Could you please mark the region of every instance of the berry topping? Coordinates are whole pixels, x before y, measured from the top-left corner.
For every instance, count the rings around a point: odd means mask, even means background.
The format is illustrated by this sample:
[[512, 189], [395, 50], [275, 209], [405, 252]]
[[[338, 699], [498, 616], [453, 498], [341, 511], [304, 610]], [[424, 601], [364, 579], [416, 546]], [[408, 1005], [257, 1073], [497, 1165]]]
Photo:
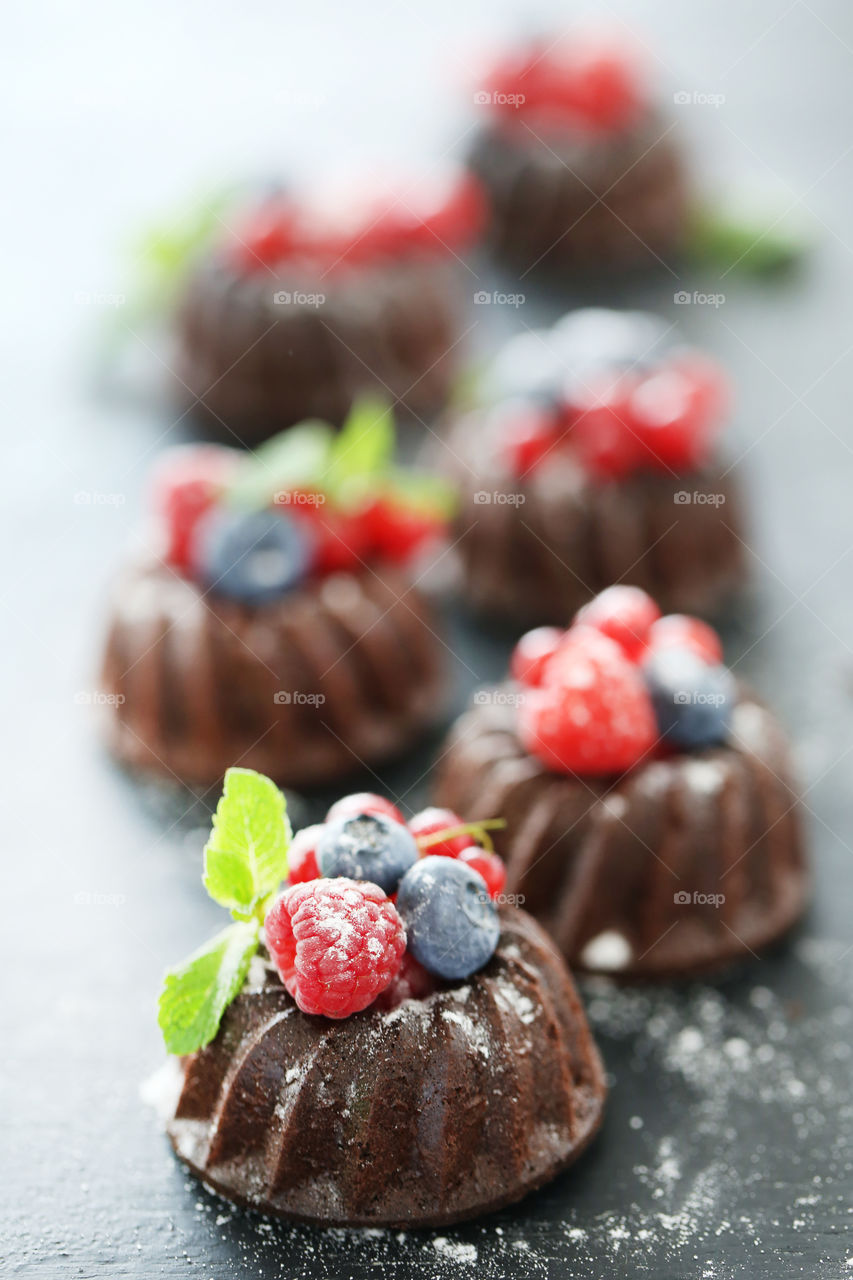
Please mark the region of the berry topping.
[[534, 470], [557, 445], [560, 439], [559, 423], [553, 412], [544, 407], [533, 405], [526, 405], [500, 421], [500, 442], [504, 457], [513, 475], [522, 478], [529, 472]]
[[398, 808], [388, 799], [377, 794], [369, 793], [356, 793], [343, 797], [335, 802], [329, 810], [326, 816], [326, 823], [345, 817], [366, 814], [379, 814], [389, 818], [398, 823], [405, 824], [404, 817]]
[[698, 619], [684, 615], [673, 614], [664, 616], [653, 623], [649, 636], [649, 646], [655, 652], [670, 648], [679, 648], [691, 650], [709, 664], [716, 665], [722, 662], [723, 652], [720, 640], [716, 632], [708, 625]]
[[221, 508], [211, 512], [199, 527], [194, 552], [197, 576], [204, 586], [232, 599], [251, 605], [260, 605], [277, 599], [304, 579], [310, 568], [312, 552], [304, 531], [296, 522], [276, 512], [268, 511], [245, 512]]
[[458, 860], [480, 874], [486, 883], [489, 894], [492, 899], [499, 897], [503, 892], [506, 881], [506, 869], [500, 857], [493, 853], [478, 847], [463, 849], [458, 856]]
[[389, 498], [379, 498], [365, 511], [362, 518], [370, 545], [384, 559], [391, 563], [404, 563], [430, 542], [439, 537], [444, 531], [444, 521], [434, 512], [422, 511]]
[[596, 402], [578, 412], [571, 425], [571, 444], [587, 472], [600, 479], [619, 479], [636, 470], [641, 454], [638, 438], [627, 416], [619, 387], [601, 393]]
[[425, 854], [455, 858], [465, 849], [476, 847], [476, 842], [472, 835], [467, 833], [449, 837], [433, 844], [429, 838], [441, 832], [464, 826], [464, 821], [450, 810], [431, 807], [415, 815], [408, 823], [408, 828], [415, 839], [421, 852]]
[[575, 622], [601, 632], [617, 642], [628, 658], [635, 662], [641, 659], [648, 645], [651, 627], [661, 616], [657, 605], [648, 594], [637, 587], [614, 585], [602, 592], [578, 611]]
[[289, 883], [293, 885], [319, 878], [320, 873], [316, 862], [316, 841], [325, 828], [321, 825], [314, 825], [302, 829], [294, 834], [287, 854]]
[[695, 652], [685, 649], [666, 648], [651, 653], [642, 668], [652, 700], [660, 734], [668, 744], [681, 749], [697, 749], [725, 742], [729, 733], [731, 714], [736, 694], [734, 680], [729, 671], [721, 665], [712, 666]]
[[630, 397], [627, 411], [636, 432], [653, 464], [681, 470], [700, 466], [707, 457], [717, 428], [725, 412], [727, 394], [724, 380], [716, 365], [694, 354], [673, 360], [640, 382]]
[[239, 461], [239, 454], [234, 450], [212, 445], [180, 447], [170, 451], [161, 461], [154, 474], [152, 502], [165, 536], [164, 558], [180, 572], [188, 572], [192, 559], [194, 538], [199, 521], [219, 500]]
[[397, 1007], [408, 999], [423, 999], [432, 994], [437, 988], [435, 977], [426, 970], [414, 957], [408, 949], [403, 955], [400, 969], [389, 985], [377, 998], [376, 1007], [384, 1011], [389, 1011]]
[[428, 971], [449, 980], [465, 978], [482, 968], [493, 955], [498, 943], [500, 928], [497, 912], [482, 876], [458, 860], [428, 855], [407, 872], [400, 883], [397, 899], [397, 908], [406, 928], [410, 952]]
[[284, 985], [304, 1012], [339, 1019], [364, 1009], [388, 986], [399, 970], [406, 943], [406, 935], [401, 918], [382, 890], [373, 884], [339, 878], [296, 885], [284, 892], [272, 905], [264, 923], [267, 946]]
[[540, 685], [543, 681], [546, 666], [563, 642], [565, 633], [556, 627], [539, 627], [524, 634], [516, 645], [511, 657], [510, 672], [512, 678], [524, 685], [532, 687]]
[[322, 576], [337, 572], [357, 569], [371, 554], [370, 535], [363, 514], [336, 509], [331, 504], [299, 502], [288, 507], [293, 516], [304, 528], [313, 545], [313, 571]]
[[568, 633], [562, 647], [548, 665], [545, 686], [528, 690], [518, 712], [518, 732], [524, 747], [555, 771], [602, 775], [619, 773], [632, 767], [654, 746], [658, 732], [648, 691], [638, 668], [630, 662], [616, 642], [589, 629], [581, 629]]
[[317, 862], [322, 875], [328, 877], [342, 876], [377, 883], [387, 894], [395, 891], [402, 876], [418, 860], [419, 850], [411, 833], [397, 821], [382, 814], [359, 813], [328, 821], [317, 842]]

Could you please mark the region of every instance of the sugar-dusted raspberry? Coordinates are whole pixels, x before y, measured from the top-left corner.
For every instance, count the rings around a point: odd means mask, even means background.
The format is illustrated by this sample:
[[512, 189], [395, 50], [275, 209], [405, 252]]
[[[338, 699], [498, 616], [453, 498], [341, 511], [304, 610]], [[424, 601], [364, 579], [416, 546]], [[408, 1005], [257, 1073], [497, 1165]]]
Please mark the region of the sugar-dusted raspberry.
[[603, 591], [578, 612], [575, 622], [595, 629], [615, 640], [632, 661], [640, 661], [648, 645], [650, 628], [660, 617], [660, 610], [654, 600], [640, 588], [624, 585], [614, 585]]
[[530, 631], [523, 635], [516, 645], [511, 657], [510, 672], [513, 679], [526, 686], [536, 686], [542, 683], [545, 667], [563, 642], [565, 632], [557, 627], [543, 626]]
[[463, 819], [448, 809], [430, 807], [415, 815], [408, 823], [409, 830], [414, 837], [422, 855], [456, 857], [465, 849], [476, 846], [476, 842], [471, 834], [460, 834], [435, 843], [429, 843], [429, 839], [442, 831], [460, 827], [464, 825]]
[[722, 646], [718, 635], [709, 625], [698, 619], [685, 615], [671, 614], [658, 619], [651, 628], [649, 638], [649, 645], [652, 651], [673, 648], [689, 649], [711, 665], [722, 663], [723, 653]]
[[408, 949], [403, 955], [400, 969], [385, 990], [381, 992], [376, 1001], [376, 1007], [386, 1011], [392, 1010], [408, 999], [424, 999], [435, 991], [438, 985], [435, 977], [426, 970], [414, 957]]
[[729, 396], [726, 382], [721, 371], [714, 363], [690, 351], [674, 359], [639, 384], [631, 397], [628, 411], [632, 425], [646, 455], [646, 464], [682, 471], [699, 466], [706, 460], [725, 417]]
[[548, 666], [545, 686], [528, 690], [518, 712], [518, 732], [524, 748], [556, 772], [584, 775], [619, 774], [636, 764], [653, 747], [658, 736], [652, 702], [639, 668], [630, 661], [616, 642], [592, 630], [581, 627], [575, 636], [570, 635]]
[[215, 445], [178, 446], [165, 453], [156, 468], [152, 484], [152, 503], [163, 535], [164, 559], [182, 573], [190, 572], [195, 534], [200, 521], [215, 505], [240, 464], [240, 455], [236, 450]]
[[266, 943], [283, 983], [303, 1012], [341, 1019], [368, 1007], [398, 973], [406, 945], [406, 932], [396, 909], [377, 885], [339, 878], [316, 880], [289, 888], [276, 899], [265, 919]]
[[498, 855], [480, 847], [474, 847], [463, 850], [458, 856], [458, 860], [479, 873], [486, 883], [490, 896], [493, 900], [503, 893], [506, 881], [506, 869], [501, 859]]
[[316, 843], [325, 826], [319, 824], [304, 828], [294, 834], [288, 852], [288, 878], [290, 886], [319, 878], [320, 874], [316, 859]]
[[340, 799], [333, 804], [326, 816], [326, 823], [340, 818], [365, 814], [380, 814], [388, 817], [401, 824], [405, 823], [402, 813], [391, 801], [384, 797], [373, 793], [354, 793]]

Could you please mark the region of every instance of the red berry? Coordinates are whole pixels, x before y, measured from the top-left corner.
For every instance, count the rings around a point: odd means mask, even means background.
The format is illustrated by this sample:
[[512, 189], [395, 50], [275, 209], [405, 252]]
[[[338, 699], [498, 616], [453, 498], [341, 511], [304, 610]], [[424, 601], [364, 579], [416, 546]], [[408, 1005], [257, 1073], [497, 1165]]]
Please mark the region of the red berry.
[[623, 50], [616, 47], [609, 48], [591, 43], [576, 49], [571, 68], [570, 99], [579, 114], [590, 127], [606, 130], [615, 130], [628, 127], [636, 117], [641, 107], [641, 95], [635, 68]]
[[707, 458], [716, 433], [723, 421], [728, 397], [724, 378], [716, 365], [693, 352], [678, 358], [639, 383], [631, 395], [628, 413], [647, 456], [647, 462], [665, 468], [688, 469], [701, 465]]
[[560, 432], [554, 418], [546, 412], [531, 407], [513, 414], [501, 425], [501, 449], [513, 477], [522, 478], [537, 467], [554, 449], [560, 438]]
[[580, 610], [576, 616], [575, 622], [601, 632], [617, 642], [632, 661], [640, 661], [648, 644], [651, 627], [661, 615], [658, 606], [648, 594], [637, 587], [614, 585], [602, 592]]
[[614, 389], [598, 396], [595, 403], [579, 407], [570, 427], [570, 442], [585, 468], [594, 476], [603, 480], [621, 478], [635, 470], [641, 458], [641, 447], [627, 413], [624, 395]]
[[563, 642], [566, 632], [558, 628], [545, 626], [537, 628], [524, 634], [514, 648], [511, 659], [510, 671], [511, 677], [523, 685], [536, 686], [542, 683], [545, 668], [548, 662]]
[[631, 663], [614, 640], [584, 627], [574, 637], [571, 632], [548, 666], [545, 686], [527, 691], [519, 708], [518, 733], [524, 747], [556, 772], [603, 775], [622, 772], [637, 763], [654, 745], [658, 734], [651, 700], [638, 667]]
[[266, 944], [283, 983], [303, 1012], [340, 1019], [368, 1007], [398, 973], [406, 944], [405, 928], [394, 906], [377, 885], [340, 878], [315, 880], [286, 889], [275, 901], [265, 919]]
[[292, 202], [286, 198], [275, 196], [265, 201], [257, 208], [248, 214], [243, 223], [235, 232], [234, 241], [230, 248], [231, 259], [242, 271], [262, 271], [267, 267], [274, 266], [301, 248], [297, 212]]
[[500, 857], [490, 851], [478, 847], [464, 850], [459, 855], [458, 860], [480, 873], [485, 881], [491, 898], [495, 898], [502, 894], [506, 883], [506, 869]]
[[323, 830], [323, 826], [319, 824], [303, 828], [294, 834], [288, 852], [288, 878], [290, 885], [301, 883], [320, 878], [321, 874], [316, 861], [315, 846], [318, 837]]
[[286, 508], [295, 518], [309, 526], [314, 545], [313, 562], [313, 571], [321, 576], [358, 569], [370, 554], [369, 531], [361, 514], [336, 509], [327, 503], [302, 501], [291, 504]]
[[465, 825], [462, 818], [449, 810], [431, 807], [415, 815], [408, 823], [409, 830], [416, 840], [423, 856], [434, 855], [455, 858], [465, 849], [476, 846], [476, 842], [471, 834], [461, 834], [434, 844], [420, 844], [427, 838], [443, 830], [459, 827]]
[[213, 445], [175, 447], [166, 454], [155, 471], [152, 486], [152, 503], [165, 536], [164, 559], [182, 573], [189, 573], [192, 567], [194, 534], [201, 519], [217, 503], [240, 462], [238, 451]]
[[711, 665], [721, 664], [723, 658], [723, 651], [719, 636], [711, 627], [698, 619], [684, 615], [673, 614], [660, 618], [652, 625], [649, 638], [649, 645], [652, 650], [658, 650], [666, 648], [687, 648]]
[[428, 542], [442, 535], [445, 530], [445, 523], [435, 515], [397, 504], [385, 497], [373, 502], [364, 514], [371, 549], [383, 559], [395, 564], [404, 563]]
[[326, 816], [326, 822], [360, 814], [378, 814], [383, 815], [405, 826], [405, 820], [401, 812], [394, 804], [384, 797], [373, 793], [355, 793], [348, 796], [343, 797], [333, 804]]
[[377, 998], [376, 1007], [385, 1011], [392, 1010], [408, 999], [424, 999], [436, 990], [438, 984], [436, 978], [425, 969], [408, 950], [404, 953], [399, 971], [386, 988]]

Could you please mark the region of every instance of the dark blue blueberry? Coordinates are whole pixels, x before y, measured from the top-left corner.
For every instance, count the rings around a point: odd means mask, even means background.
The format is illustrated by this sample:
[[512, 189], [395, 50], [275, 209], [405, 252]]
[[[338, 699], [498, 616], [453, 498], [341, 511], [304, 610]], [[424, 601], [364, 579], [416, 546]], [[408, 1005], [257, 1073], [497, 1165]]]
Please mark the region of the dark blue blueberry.
[[660, 734], [672, 745], [684, 749], [694, 749], [724, 743], [728, 738], [733, 707], [736, 699], [735, 681], [728, 669], [720, 665], [709, 665], [690, 650], [673, 648], [663, 650], [650, 656], [643, 665], [643, 672], [652, 700]]
[[302, 581], [308, 573], [312, 556], [310, 543], [302, 527], [285, 515], [267, 510], [248, 512], [219, 509], [206, 519], [199, 532], [198, 548], [195, 558], [198, 577], [202, 585], [232, 599], [251, 605], [258, 605], [275, 600]]
[[408, 948], [425, 969], [445, 979], [461, 979], [469, 976], [484, 966], [495, 952], [500, 932], [497, 910], [482, 876], [471, 868], [451, 858], [432, 855], [421, 859], [400, 881], [396, 905], [406, 927]]
[[401, 878], [418, 859], [419, 851], [414, 838], [405, 826], [382, 814], [360, 814], [333, 820], [325, 825], [316, 845], [316, 858], [321, 874], [326, 877], [341, 877], [372, 882], [390, 894], [396, 890]]

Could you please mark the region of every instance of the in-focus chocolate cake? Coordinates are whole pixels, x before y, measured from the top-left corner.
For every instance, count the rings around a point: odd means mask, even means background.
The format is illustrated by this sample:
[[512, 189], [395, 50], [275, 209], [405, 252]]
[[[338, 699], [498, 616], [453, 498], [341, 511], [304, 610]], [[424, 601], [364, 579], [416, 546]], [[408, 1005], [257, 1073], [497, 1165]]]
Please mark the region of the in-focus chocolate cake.
[[495, 834], [496, 848], [507, 864], [507, 892], [522, 895], [526, 908], [539, 918], [574, 968], [626, 978], [670, 978], [711, 971], [754, 954], [781, 936], [801, 914], [807, 896], [808, 876], [788, 741], [773, 715], [722, 667], [713, 631], [696, 621], [675, 616], [654, 620], [640, 592], [616, 587], [593, 602], [568, 633], [543, 628], [526, 636], [515, 651], [512, 682], [476, 695], [473, 706], [456, 724], [439, 768], [436, 801], [480, 817], [505, 816], [508, 828]]
[[[513, 1202], [555, 1176], [581, 1153], [600, 1125], [605, 1093], [603, 1069], [572, 980], [552, 943], [532, 918], [513, 906], [490, 899], [484, 878], [452, 857], [430, 855], [442, 832], [416, 840], [392, 805], [378, 797], [359, 796], [336, 806], [291, 864], [291, 883], [277, 899], [259, 886], [265, 942], [259, 940], [258, 925], [232, 924], [231, 961], [239, 973], [224, 1006], [194, 1003], [195, 977], [211, 953], [225, 955], [224, 935], [166, 977], [159, 1018], [169, 1050], [180, 1055], [167, 1130], [176, 1153], [205, 1184], [232, 1200], [265, 1213], [336, 1226], [432, 1227], [472, 1217]], [[238, 831], [248, 809], [271, 829], [268, 802], [259, 802], [256, 789], [267, 780], [230, 770], [217, 822]], [[396, 893], [396, 907], [371, 880], [327, 877], [321, 868], [354, 859], [364, 875], [373, 872]], [[240, 857], [233, 840], [223, 842], [215, 828], [206, 852], [206, 883], [222, 886], [218, 850]], [[234, 814], [240, 788], [244, 812]]]
[[358, 475], [355, 443], [383, 419], [365, 405], [338, 435], [316, 424], [294, 429], [253, 457], [212, 445], [176, 450], [165, 456], [153, 488], [158, 524], [150, 546], [118, 577], [113, 594], [101, 678], [109, 746], [122, 763], [194, 785], [211, 785], [235, 761], [255, 766], [289, 786], [320, 784], [405, 752], [442, 714], [445, 691], [444, 650], [428, 600], [412, 583], [414, 560], [444, 528], [439, 488], [416, 493], [413, 473], [402, 479], [379, 458], [392, 448], [389, 436], [372, 452], [371, 473]]
[[443, 407], [459, 367], [460, 331], [455, 256], [477, 235], [482, 217], [481, 196], [472, 179], [452, 176], [439, 180], [325, 194], [274, 194], [227, 216], [230, 229], [202, 253], [189, 271], [176, 313], [176, 397], [215, 437], [252, 443], [309, 417], [340, 425], [358, 394], [372, 390], [387, 394], [413, 415], [431, 414]]
[[571, 313], [552, 328], [513, 339], [498, 357], [485, 387], [492, 404], [451, 424], [443, 457], [460, 489], [456, 551], [463, 571], [466, 602], [477, 610], [521, 627], [545, 623], [565, 623], [582, 603], [609, 584], [626, 578], [650, 591], [665, 609], [714, 616], [745, 581], [742, 521], [736, 476], [715, 442], [726, 416], [726, 389], [721, 373], [703, 354], [673, 344], [667, 326], [652, 316], [592, 309]]
[[482, 182], [491, 203], [491, 237], [495, 252], [525, 274], [532, 269], [560, 271], [668, 262], [676, 256], [687, 221], [689, 187], [681, 154], [673, 133], [673, 122], [665, 119], [650, 95], [645, 76], [634, 53], [615, 41], [574, 32], [559, 40], [546, 39], [508, 52], [487, 70], [474, 97], [476, 108], [485, 118], [477, 132], [469, 157], [470, 168]]

